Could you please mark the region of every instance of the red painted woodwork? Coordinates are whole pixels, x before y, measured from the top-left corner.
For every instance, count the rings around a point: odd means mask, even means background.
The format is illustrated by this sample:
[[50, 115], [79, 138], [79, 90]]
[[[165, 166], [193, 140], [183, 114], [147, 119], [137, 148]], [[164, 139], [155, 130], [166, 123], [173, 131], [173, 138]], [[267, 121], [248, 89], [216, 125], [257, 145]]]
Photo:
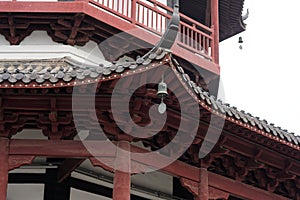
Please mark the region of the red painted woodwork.
[[28, 156], [14, 155], [10, 155], [8, 159], [9, 170], [12, 170], [18, 168], [23, 165], [27, 165], [31, 164], [35, 157], [36, 156]]
[[[210, 172], [206, 172], [207, 173], [208, 181], [207, 186], [208, 184], [208, 193], [209, 199], [227, 199], [230, 194], [244, 198], [249, 199], [264, 199], [269, 200], [273, 199], [280, 200], [287, 200], [287, 198], [274, 194], [274, 193], [259, 189], [255, 187], [242, 183], [239, 181], [233, 180]], [[202, 199], [207, 198], [202, 196], [207, 193], [203, 193], [203, 189], [206, 189], [205, 184], [201, 188], [201, 182], [191, 180], [184, 178], [180, 178], [182, 185], [188, 189], [192, 194], [194, 194], [197, 199]], [[203, 174], [201, 174], [205, 176], [205, 170], [201, 170]], [[201, 177], [199, 172], [200, 177], [206, 181], [206, 177]]]
[[[10, 151], [9, 150], [10, 155], [32, 155], [37, 154], [41, 156], [52, 157], [85, 157], [87, 158], [92, 156], [86, 149], [84, 145], [79, 141], [59, 141], [37, 140], [11, 140]], [[208, 186], [216, 188], [231, 194], [235, 194], [242, 197], [250, 199], [280, 199], [282, 200], [286, 198], [248, 185], [235, 180], [231, 179], [209, 172], [208, 173]], [[161, 170], [167, 173], [175, 176], [185, 178], [192, 181], [197, 182], [200, 180], [199, 172], [198, 168], [185, 163], [180, 161], [176, 161], [168, 166]], [[98, 156], [103, 156], [109, 158], [109, 157], [114, 158], [116, 154], [115, 152], [107, 152], [102, 148], [103, 144], [100, 149], [98, 143], [92, 141], [84, 143], [94, 147], [94, 152], [98, 152]], [[138, 162], [141, 162], [145, 164], [150, 164], [154, 162], [146, 158], [137, 159], [137, 157], [134, 159]], [[147, 150], [132, 146], [131, 149], [136, 152], [146, 152]], [[36, 149], [40, 149], [37, 153]]]
[[131, 177], [131, 172], [130, 174], [131, 168], [131, 164], [130, 166], [131, 161], [130, 152], [130, 143], [127, 141], [119, 141], [117, 144], [118, 148], [115, 161], [115, 168], [113, 186], [113, 200], [130, 200]]
[[[105, 149], [105, 142], [85, 141], [84, 144], [80, 141], [70, 141], [62, 140], [58, 141], [44, 140], [20, 140], [12, 139], [10, 143], [10, 148], [9, 155], [16, 155], [25, 156], [32, 155], [50, 157], [54, 157], [69, 158], [73, 157], [82, 158], [90, 158], [91, 162], [96, 166], [103, 166], [92, 156], [99, 157], [114, 158], [117, 152], [107, 152]], [[175, 161], [161, 170], [167, 173], [172, 174], [180, 177], [184, 177], [191, 180], [198, 181], [199, 179], [198, 172], [198, 168], [187, 164], [183, 162], [179, 161]], [[141, 157], [131, 158], [138, 162], [143, 163], [151, 167], [155, 167], [153, 161], [148, 158]], [[135, 146], [131, 146], [131, 150], [135, 152], [144, 153], [149, 151]], [[93, 147], [93, 155], [87, 151], [86, 146]], [[160, 159], [168, 159], [162, 155]], [[36, 149], [40, 149], [37, 153]]]
[[199, 193], [199, 183], [195, 181], [190, 180], [185, 178], [180, 178], [180, 181], [183, 187], [184, 187], [197, 198]]
[[[230, 194], [243, 198], [250, 199], [283, 200], [288, 198], [276, 194], [283, 190], [287, 191], [283, 194], [299, 200], [300, 177], [299, 148], [286, 145], [286, 142], [252, 127], [247, 126], [239, 121], [216, 112], [208, 105], [200, 101], [201, 107], [201, 118], [197, 137], [192, 145], [181, 158], [161, 170], [167, 173], [180, 178], [182, 185], [195, 195], [195, 199], [227, 199]], [[36, 122], [35, 127], [43, 130], [43, 134], [51, 140], [10, 140], [0, 137], [0, 200], [6, 200], [7, 180], [7, 174], [9, 170], [31, 163], [35, 156], [66, 158], [58, 170], [58, 180], [62, 181], [87, 158], [94, 166], [98, 166], [115, 173], [113, 199], [130, 200], [130, 173], [124, 171], [148, 167], [157, 168], [156, 163], [160, 163], [170, 158], [161, 155], [153, 157], [135, 156], [130, 157], [128, 153], [119, 149], [115, 151], [106, 151], [106, 141], [66, 141], [61, 139], [72, 139], [75, 129], [72, 123], [71, 88], [60, 88], [57, 84], [53, 92], [51, 87], [42, 89], [42, 95], [36, 94], [39, 89], [3, 89], [0, 101], [1, 108], [0, 113], [0, 136], [10, 137], [25, 127], [27, 119]], [[7, 19], [7, 24], [2, 24], [0, 28], [6, 28], [7, 32], [5, 36], [12, 44], [18, 44], [35, 29], [29, 29], [30, 24], [41, 24], [53, 21], [46, 32], [58, 41], [71, 45], [83, 45], [90, 40], [100, 42], [120, 31], [130, 31], [134, 37], [155, 45], [163, 33], [173, 9], [153, 0], [124, 0], [114, 1], [76, 0], [72, 2], [24, 2], [20, 1], [4, 2], [0, 2], [0, 12], [4, 14]], [[181, 14], [180, 31], [177, 42], [172, 49], [175, 54], [219, 75], [219, 25], [218, 0], [208, 0], [207, 15], [212, 17], [206, 23], [211, 25], [211, 29]], [[114, 120], [110, 108], [110, 100], [109, 96], [118, 78], [112, 78], [100, 83], [106, 86], [97, 89], [97, 112], [101, 119], [91, 120], [89, 114], [83, 113], [82, 119], [83, 126], [95, 125], [100, 122], [109, 139], [116, 140], [115, 144], [124, 149], [142, 153], [147, 151], [122, 140], [133, 142], [137, 139], [121, 133], [116, 127], [112, 126]], [[158, 149], [176, 134], [179, 107], [176, 103], [176, 99], [170, 95], [170, 106], [168, 119], [165, 130], [156, 137], [147, 140], [138, 140], [154, 149]], [[216, 124], [212, 124], [211, 129], [217, 132], [222, 128], [222, 138], [206, 158], [199, 160], [198, 153], [211, 118], [224, 118], [225, 123], [224, 127], [220, 127]], [[144, 125], [148, 123], [142, 121], [148, 119], [141, 108], [147, 108], [144, 97], [152, 100], [157, 97], [154, 89], [143, 88], [143, 92], [137, 93], [134, 99], [134, 110], [141, 112], [132, 116], [135, 122]], [[176, 89], [181, 91], [181, 95], [191, 92], [178, 74], [177, 80], [182, 84]], [[43, 21], [35, 20], [30, 21], [25, 14], [30, 12], [34, 19], [42, 13]], [[15, 23], [13, 18], [18, 14], [23, 23]], [[72, 21], [59, 17], [60, 12], [66, 14]], [[88, 90], [90, 86], [82, 84], [82, 92]], [[47, 96], [49, 90], [54, 93], [57, 97]], [[133, 77], [129, 77], [127, 84], [132, 84]], [[110, 42], [109, 45], [118, 48], [118, 44]], [[108, 167], [103, 163], [109, 163], [116, 168]], [[102, 39], [94, 40], [93, 34]], [[20, 35], [17, 31], [21, 29], [24, 33]], [[155, 74], [162, 74], [158, 68]], [[144, 80], [148, 78], [140, 73]], [[93, 149], [92, 153], [85, 148]], [[107, 24], [114, 24], [110, 28]], [[105, 33], [98, 31], [105, 29]], [[30, 84], [29, 88], [36, 87]], [[79, 36], [83, 31], [84, 36]], [[64, 92], [64, 96], [58, 95]], [[185, 129], [187, 133], [191, 130]]]
[[200, 200], [208, 200], [209, 198], [209, 193], [208, 186], [209, 188], [208, 179], [208, 173], [206, 168], [200, 168], [199, 171], [199, 180], [198, 193], [198, 197], [195, 199]]
[[231, 194], [234, 194], [241, 197], [241, 198], [252, 199], [277, 200], [287, 200], [288, 198], [274, 194], [274, 193], [263, 190], [231, 179], [209, 172], [208, 173], [208, 184], [212, 187], [222, 190]]
[[[156, 44], [166, 27], [168, 21], [171, 17], [168, 13], [172, 12], [171, 8], [153, 0], [147, 0], [147, 4], [140, 0], [131, 0], [133, 1], [123, 0], [117, 1], [120, 6], [118, 9], [112, 0], [106, 1], [96, 1], [90, 0], [82, 1], [78, 0], [74, 2], [23, 2], [19, 1], [7, 2], [0, 2], [0, 12], [8, 12], [17, 13], [21, 12], [40, 13], [83, 13], [107, 24], [114, 24], [114, 27], [122, 31], [129, 31], [131, 35], [132, 35], [144, 41], [147, 37], [147, 43]], [[219, 74], [219, 66], [217, 62], [218, 54], [218, 41], [214, 42], [214, 40], [218, 35], [213, 32], [218, 32], [217, 25], [214, 29], [207, 27], [200, 23], [182, 14], [181, 13], [180, 33], [177, 44], [172, 47], [174, 54], [217, 74]], [[77, 27], [74, 26], [71, 30], [71, 34], [67, 36], [62, 35], [63, 32], [55, 31], [57, 37], [61, 37], [67, 43], [71, 45], [75, 43]], [[80, 15], [76, 21], [78, 27], [84, 15]], [[149, 14], [147, 20], [145, 17], [147, 12]], [[104, 2], [111, 2], [110, 4], [104, 4]], [[89, 40], [88, 36], [87, 38], [80, 40]], [[104, 10], [108, 12], [100, 11]]]
[[219, 64], [219, 43], [218, 45], [219, 37], [219, 15], [218, 10], [219, 4], [219, 0], [211, 0], [211, 7], [212, 13], [211, 17], [212, 25], [212, 29], [214, 30], [213, 34], [213, 38], [212, 40], [214, 44], [212, 46], [213, 49], [212, 52], [213, 55], [212, 56], [215, 63]]
[[9, 142], [9, 139], [0, 137], [0, 200], [6, 200], [7, 191], [8, 179], [8, 173], [9, 169], [8, 160]]
[[[105, 150], [106, 142], [99, 142], [101, 141], [93, 142], [93, 141], [82, 143], [81, 141], [57, 140], [59, 141], [45, 140], [11, 140], [11, 147], [9, 153], [11, 155], [28, 155], [43, 156], [52, 157], [69, 158], [74, 157], [81, 158], [85, 158], [93, 156], [114, 156], [116, 152], [108, 152]], [[97, 149], [97, 151], [93, 151], [93, 155], [86, 149], [86, 145], [87, 146], [92, 149]], [[101, 146], [101, 148], [98, 147]]]
[[[111, 157], [103, 158], [102, 157], [100, 162], [99, 156], [98, 158], [96, 157], [90, 157], [89, 159], [91, 163], [94, 167], [100, 167], [105, 170], [109, 172], [114, 173], [114, 169], [106, 165], [107, 163], [111, 165], [109, 166], [113, 166], [113, 165], [115, 158]], [[102, 162], [101, 161], [105, 161], [106, 164], [105, 164]]]
[[227, 200], [228, 199], [230, 194], [224, 191], [211, 187], [209, 187], [209, 199], [218, 200], [216, 199], [220, 199], [224, 200], [223, 199]]
[[72, 172], [73, 171], [78, 167], [79, 167], [80, 164], [86, 160], [84, 159], [79, 159], [74, 158], [72, 159], [66, 159], [60, 166], [57, 173], [57, 179], [59, 183], [63, 182], [66, 178], [70, 176]]
[[[185, 178], [180, 178], [180, 179], [182, 186], [189, 190], [189, 192], [190, 192], [194, 195], [196, 199], [198, 198], [199, 200], [199, 183], [195, 181], [190, 180]], [[218, 189], [211, 186], [210, 185], [208, 189], [209, 195], [209, 199], [228, 199], [229, 195], [229, 193]]]

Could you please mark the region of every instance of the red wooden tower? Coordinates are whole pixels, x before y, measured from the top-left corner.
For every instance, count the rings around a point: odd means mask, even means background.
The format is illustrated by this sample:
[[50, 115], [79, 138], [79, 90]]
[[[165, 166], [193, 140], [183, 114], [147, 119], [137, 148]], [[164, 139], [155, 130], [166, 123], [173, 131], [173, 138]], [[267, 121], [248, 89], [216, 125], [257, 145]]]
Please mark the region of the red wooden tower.
[[15, 199], [19, 192], [17, 184], [42, 185], [38, 190], [44, 200], [76, 200], [82, 198], [74, 191], [85, 191], [93, 195], [92, 199], [112, 199], [116, 200], [137, 199], [228, 199], [232, 200], [245, 199], [293, 199], [300, 200], [300, 137], [227, 104], [217, 99], [219, 79], [219, 42], [246, 30], [242, 15], [244, 0], [180, 0], [112, 0], [24, 1], [19, 0], [5, 1], [0, 0], [0, 181], [0, 200]]

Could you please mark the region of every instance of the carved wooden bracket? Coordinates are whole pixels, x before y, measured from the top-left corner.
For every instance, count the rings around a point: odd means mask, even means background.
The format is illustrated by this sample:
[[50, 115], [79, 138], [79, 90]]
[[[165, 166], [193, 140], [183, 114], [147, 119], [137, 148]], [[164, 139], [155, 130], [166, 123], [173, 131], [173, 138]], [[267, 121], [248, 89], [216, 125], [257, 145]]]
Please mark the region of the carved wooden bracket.
[[9, 171], [20, 167], [24, 165], [26, 165], [31, 164], [35, 157], [36, 156], [22, 156], [16, 155], [13, 155], [9, 156], [8, 162], [9, 166], [8, 168]]
[[[89, 159], [91, 163], [94, 167], [100, 167], [105, 170], [112, 173], [116, 172], [114, 171], [116, 170], [111, 167], [108, 166], [114, 166], [115, 162], [115, 157], [109, 157], [105, 158], [97, 159], [97, 157], [90, 157]], [[139, 163], [140, 162], [131, 161], [131, 168], [132, 172], [145, 172], [149, 170], [150, 168], [149, 166]], [[131, 173], [131, 175], [134, 175], [136, 173]], [[105, 163], [107, 164], [104, 164]]]
[[[25, 122], [24, 120], [20, 120], [18, 115], [14, 113], [10, 113], [12, 114], [6, 116], [5, 112], [4, 114], [3, 104], [3, 100], [0, 96], [0, 137], [10, 138], [13, 134], [14, 135], [24, 126]], [[7, 124], [10, 123], [10, 128], [7, 128]]]
[[95, 157], [90, 157], [89, 159], [91, 163], [94, 167], [100, 167], [105, 170], [109, 172], [114, 173], [115, 170], [112, 168], [104, 164], [103, 161], [105, 161], [105, 163], [109, 163], [111, 167], [112, 166], [113, 166], [115, 160], [116, 159], [112, 157], [110, 158], [101, 158], [101, 161]]
[[183, 187], [185, 188], [191, 193], [195, 196], [198, 196], [199, 192], [198, 189], [199, 186], [198, 182], [194, 181], [184, 178], [180, 178], [180, 181]]
[[220, 199], [228, 199], [230, 194], [224, 191], [217, 189], [213, 187], [209, 187], [209, 199], [215, 199], [213, 200]]
[[[198, 182], [194, 181], [184, 178], [180, 178], [180, 181], [183, 187], [184, 187], [196, 197], [199, 196], [199, 186]], [[228, 199], [230, 194], [228, 193], [213, 187], [209, 187], [209, 199]]]

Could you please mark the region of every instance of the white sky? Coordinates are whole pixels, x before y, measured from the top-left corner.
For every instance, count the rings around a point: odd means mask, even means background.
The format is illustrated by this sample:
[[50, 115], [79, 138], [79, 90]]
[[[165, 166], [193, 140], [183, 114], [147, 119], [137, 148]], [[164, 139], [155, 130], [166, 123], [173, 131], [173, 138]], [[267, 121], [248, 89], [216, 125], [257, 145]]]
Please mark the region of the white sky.
[[[300, 0], [286, 0], [282, 1], [266, 0], [245, 0], [245, 9], [249, 8], [250, 14], [247, 22], [247, 30], [236, 36], [221, 43], [220, 48], [220, 54], [221, 76], [224, 87], [225, 96], [225, 100], [233, 106], [266, 120], [269, 122], [300, 135], [299, 117], [300, 111], [300, 96], [299, 92], [300, 78], [300, 65], [298, 60], [300, 56], [299, 52], [300, 40], [299, 16]], [[238, 37], [243, 36], [243, 50], [239, 50]]]

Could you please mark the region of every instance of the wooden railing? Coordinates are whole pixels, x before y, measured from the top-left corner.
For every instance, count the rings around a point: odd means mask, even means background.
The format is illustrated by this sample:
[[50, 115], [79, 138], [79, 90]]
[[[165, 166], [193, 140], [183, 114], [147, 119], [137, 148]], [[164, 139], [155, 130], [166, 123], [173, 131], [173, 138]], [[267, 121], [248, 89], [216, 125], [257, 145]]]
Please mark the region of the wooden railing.
[[[111, 13], [128, 23], [130, 23], [158, 35], [162, 35], [164, 32], [173, 12], [173, 9], [164, 4], [161, 3], [156, 0], [72, 0], [75, 1], [83, 1], [87, 2], [92, 6], [100, 10]], [[218, 64], [218, 48], [215, 48], [218, 44], [214, 36], [213, 28], [209, 28], [198, 22], [180, 13], [180, 19], [181, 17], [179, 32], [177, 41], [177, 45], [193, 53], [201, 56], [217, 64]], [[45, 2], [54, 0], [34, 0], [36, 1]], [[6, 1], [22, 1], [20, 0], [3, 0]]]
[[[136, 25], [147, 30], [159, 35], [163, 34], [166, 28], [168, 21], [171, 17], [173, 9], [155, 0], [88, 0], [90, 4], [101, 9], [105, 10], [119, 17], [128, 22]], [[180, 13], [181, 20], [177, 44], [182, 47], [194, 53], [202, 56], [209, 60], [214, 61], [214, 57], [217, 52], [214, 52], [214, 48], [212, 48], [214, 44], [213, 39], [213, 29], [209, 28], [198, 22]]]

